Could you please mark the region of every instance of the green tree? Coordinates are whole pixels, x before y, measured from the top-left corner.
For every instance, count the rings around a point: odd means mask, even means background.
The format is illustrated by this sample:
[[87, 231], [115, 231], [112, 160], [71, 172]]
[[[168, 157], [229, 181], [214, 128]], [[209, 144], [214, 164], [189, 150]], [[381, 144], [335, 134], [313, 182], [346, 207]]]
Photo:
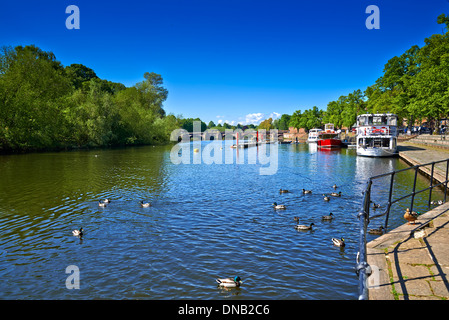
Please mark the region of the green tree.
[[82, 88], [84, 83], [88, 82], [92, 79], [98, 79], [97, 75], [96, 74], [92, 69], [85, 66], [81, 64], [71, 64], [70, 66], [66, 66], [65, 68], [65, 72], [67, 76], [73, 85], [75, 89], [80, 89]]
[[278, 119], [276, 120], [276, 124], [275, 128], [281, 130], [288, 130], [289, 128], [289, 124], [291, 117], [290, 115], [286, 114], [282, 114], [282, 116]]
[[61, 131], [64, 126], [64, 120], [61, 114], [61, 101], [64, 95], [70, 91], [70, 83], [64, 76], [64, 69], [51, 52], [45, 52], [34, 46], [19, 46], [15, 48], [7, 47], [2, 48], [0, 63], [0, 148], [6, 150], [26, 150], [47, 148], [58, 143]]
[[273, 120], [274, 119], [271, 118], [267, 119], [263, 121], [259, 124], [258, 129], [263, 129], [268, 131], [269, 130], [273, 128], [272, 124]]
[[425, 45], [419, 51], [417, 62], [420, 68], [420, 72], [415, 75], [407, 83], [411, 98], [407, 109], [410, 114], [414, 114], [419, 118], [427, 118], [428, 121], [445, 117], [449, 114], [449, 34], [448, 30], [449, 26], [449, 17], [443, 14], [438, 17], [437, 22], [446, 25], [446, 34], [435, 34], [430, 37], [425, 39]]
[[365, 97], [363, 93], [359, 88], [352, 93], [348, 94], [348, 96], [342, 100], [344, 106], [342, 113], [342, 126], [350, 128], [356, 121], [357, 115], [365, 111], [366, 107]]
[[289, 126], [292, 127], [299, 129], [301, 128], [301, 121], [302, 115], [301, 110], [296, 110], [291, 117], [289, 122]]

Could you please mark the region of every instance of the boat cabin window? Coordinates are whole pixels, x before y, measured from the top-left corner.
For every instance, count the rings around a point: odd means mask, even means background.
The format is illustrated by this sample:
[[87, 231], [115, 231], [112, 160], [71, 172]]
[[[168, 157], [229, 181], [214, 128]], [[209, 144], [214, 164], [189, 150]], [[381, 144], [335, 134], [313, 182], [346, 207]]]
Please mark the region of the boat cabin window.
[[[365, 138], [364, 140], [361, 138], [359, 138], [359, 146], [363, 147], [364, 148], [390, 148], [390, 139], [372, 138]], [[395, 143], [393, 145], [395, 148]]]
[[397, 126], [397, 116], [393, 115], [388, 116], [386, 115], [369, 115], [365, 116], [359, 116], [358, 121], [358, 125], [361, 126], [372, 125], [376, 126], [377, 125], [386, 125]]
[[358, 122], [359, 126], [367, 125], [367, 117], [363, 116], [362, 116], [358, 118], [360, 119], [359, 120]]
[[395, 116], [389, 116], [388, 119], [388, 125], [395, 126], [397, 126], [397, 117]]
[[374, 116], [373, 119], [373, 124], [376, 125], [386, 125], [387, 123], [387, 117], [385, 116]]

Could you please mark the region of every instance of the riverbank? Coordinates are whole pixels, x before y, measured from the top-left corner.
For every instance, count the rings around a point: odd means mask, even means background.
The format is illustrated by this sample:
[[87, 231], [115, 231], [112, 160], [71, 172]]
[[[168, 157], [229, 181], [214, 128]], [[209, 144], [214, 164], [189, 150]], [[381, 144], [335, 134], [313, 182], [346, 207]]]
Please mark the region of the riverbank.
[[[447, 245], [449, 238], [449, 203], [445, 203], [420, 216], [414, 225], [405, 224], [375, 239], [367, 244], [368, 262], [372, 267], [374, 271], [370, 279], [369, 300], [449, 300], [449, 284], [447, 276], [449, 272], [449, 249]], [[415, 144], [411, 142], [400, 142], [398, 146], [400, 158], [412, 165], [416, 165], [449, 158], [449, 151]], [[440, 182], [445, 181], [446, 163], [434, 167], [434, 179]], [[430, 172], [430, 168], [423, 168], [421, 172], [427, 176]]]

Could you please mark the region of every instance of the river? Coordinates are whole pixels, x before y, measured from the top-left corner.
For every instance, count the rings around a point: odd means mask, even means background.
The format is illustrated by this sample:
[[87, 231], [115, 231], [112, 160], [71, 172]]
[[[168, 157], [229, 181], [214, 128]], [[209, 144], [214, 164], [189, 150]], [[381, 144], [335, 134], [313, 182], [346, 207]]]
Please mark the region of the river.
[[[173, 146], [152, 146], [65, 152], [36, 153], [0, 156], [0, 299], [277, 299], [357, 299], [357, 279], [354, 270], [358, 244], [358, 212], [368, 177], [408, 166], [398, 158], [369, 158], [357, 157], [354, 150], [319, 151], [306, 144], [278, 145], [270, 151], [270, 166], [276, 159], [275, 172], [261, 175], [261, 169], [269, 165], [251, 161], [251, 154], [259, 155], [256, 147], [238, 150], [225, 148], [214, 150], [224, 163], [206, 164], [204, 150], [209, 143], [201, 142], [198, 154], [190, 153], [190, 163], [173, 164]], [[239, 275], [243, 281], [241, 288], [230, 290], [217, 288], [215, 277], [233, 277]], [[414, 173], [410, 172], [397, 178], [399, 187], [394, 192], [403, 193], [410, 190]], [[392, 208], [397, 211], [390, 217], [389, 226], [394, 227], [404, 223], [402, 214], [407, 202]], [[67, 281], [73, 274], [65, 269], [74, 265], [79, 272], [79, 289], [68, 289]], [[385, 205], [387, 184], [374, 186], [373, 200]], [[334, 183], [343, 194], [325, 203], [322, 194], [332, 193]], [[311, 231], [295, 231], [295, 215], [301, 224], [315, 223]], [[331, 237], [344, 238], [347, 246], [341, 249], [332, 245]], [[423, 210], [427, 193], [421, 193], [416, 208]], [[104, 208], [98, 206], [98, 199], [110, 198], [112, 202]], [[81, 239], [72, 235], [72, 230], [84, 228], [84, 235]], [[272, 202], [287, 205], [287, 210], [274, 210]], [[331, 221], [322, 221], [321, 216], [331, 213], [336, 217]], [[151, 208], [142, 208], [138, 203], [142, 200], [151, 203]], [[417, 184], [422, 187], [427, 181], [421, 176]], [[312, 194], [302, 194], [302, 188], [312, 190]], [[279, 194], [280, 188], [289, 189], [289, 193]], [[435, 200], [442, 195], [434, 190]], [[370, 227], [376, 227], [380, 222], [374, 221]]]

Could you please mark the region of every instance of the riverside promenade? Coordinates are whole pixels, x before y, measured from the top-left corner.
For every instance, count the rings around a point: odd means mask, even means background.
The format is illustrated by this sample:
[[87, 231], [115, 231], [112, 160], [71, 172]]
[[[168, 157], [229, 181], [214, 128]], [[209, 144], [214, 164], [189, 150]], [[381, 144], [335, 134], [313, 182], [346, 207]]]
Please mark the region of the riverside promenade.
[[[434, 208], [424, 214], [420, 215], [415, 225], [404, 224], [375, 239], [367, 244], [367, 261], [375, 272], [369, 277], [369, 300], [449, 300], [449, 201]], [[429, 145], [414, 143], [413, 140], [398, 143], [399, 156], [411, 165], [416, 165], [449, 158], [449, 149], [443, 149]], [[435, 165], [434, 176], [437, 181], [445, 181], [446, 164], [444, 163], [440, 166]], [[431, 170], [423, 168], [423, 174], [428, 175]]]

